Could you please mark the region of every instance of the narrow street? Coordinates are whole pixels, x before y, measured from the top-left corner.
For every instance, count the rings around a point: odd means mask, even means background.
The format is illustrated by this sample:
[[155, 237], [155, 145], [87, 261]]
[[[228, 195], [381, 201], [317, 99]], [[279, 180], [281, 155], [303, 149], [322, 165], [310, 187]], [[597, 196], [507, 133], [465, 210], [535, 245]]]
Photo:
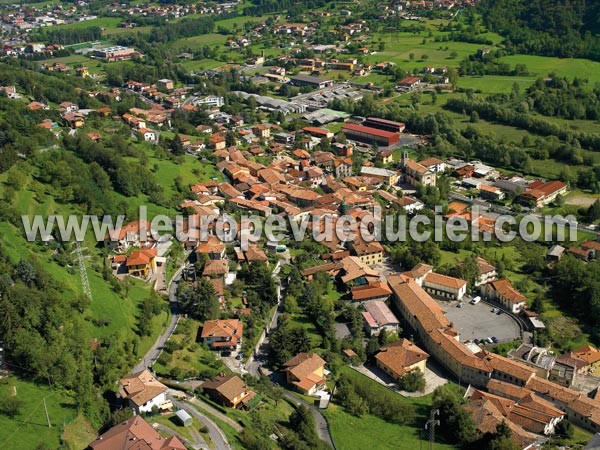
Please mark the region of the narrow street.
[[146, 353], [143, 359], [133, 368], [131, 373], [136, 373], [148, 367], [158, 358], [163, 347], [175, 329], [180, 317], [180, 313], [177, 301], [176, 295], [178, 283], [181, 276], [182, 268], [180, 268], [174, 275], [169, 286], [169, 298], [171, 314], [171, 318], [169, 324], [163, 333], [159, 336], [154, 344]]
[[213, 420], [198, 411], [193, 405], [186, 401], [177, 400], [173, 397], [167, 397], [172, 401], [174, 405], [181, 409], [183, 409], [196, 418], [207, 428], [211, 439], [215, 444], [216, 450], [231, 450], [231, 447], [223, 431], [215, 424]]

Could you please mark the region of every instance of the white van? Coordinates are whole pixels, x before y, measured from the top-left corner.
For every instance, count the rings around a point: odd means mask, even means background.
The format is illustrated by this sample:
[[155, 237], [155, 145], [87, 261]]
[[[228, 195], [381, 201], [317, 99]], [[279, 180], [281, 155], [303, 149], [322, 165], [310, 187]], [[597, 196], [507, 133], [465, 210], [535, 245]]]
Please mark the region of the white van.
[[481, 300], [481, 297], [479, 296], [477, 296], [473, 298], [470, 303], [473, 305], [474, 305], [478, 304]]

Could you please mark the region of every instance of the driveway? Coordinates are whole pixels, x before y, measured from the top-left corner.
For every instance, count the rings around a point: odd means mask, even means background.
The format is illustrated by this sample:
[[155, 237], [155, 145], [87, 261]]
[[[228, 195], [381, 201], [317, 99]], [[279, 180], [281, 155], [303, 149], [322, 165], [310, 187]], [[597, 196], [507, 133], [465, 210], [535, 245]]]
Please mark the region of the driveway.
[[197, 410], [193, 405], [186, 401], [181, 401], [177, 400], [173, 397], [168, 398], [173, 402], [174, 405], [181, 409], [185, 409], [189, 413], [198, 419], [207, 429], [211, 439], [215, 444], [216, 450], [231, 450], [231, 447], [225, 435], [219, 427], [208, 417]]
[[315, 422], [316, 428], [317, 433], [320, 439], [326, 443], [330, 448], [335, 448], [333, 441], [330, 434], [328, 424], [326, 420], [318, 408], [311, 404], [296, 396], [289, 391], [285, 391], [284, 395], [287, 399], [291, 401], [297, 405], [302, 405], [306, 407], [311, 413], [314, 418]]
[[409, 392], [400, 390], [397, 383], [387, 374], [375, 366], [367, 366], [363, 365], [357, 366], [351, 366], [354, 370], [387, 387], [391, 390], [405, 397], [420, 397], [432, 393], [436, 388], [445, 384], [448, 382], [448, 377], [440, 366], [434, 360], [428, 359], [424, 375], [426, 382], [425, 390], [421, 392]]

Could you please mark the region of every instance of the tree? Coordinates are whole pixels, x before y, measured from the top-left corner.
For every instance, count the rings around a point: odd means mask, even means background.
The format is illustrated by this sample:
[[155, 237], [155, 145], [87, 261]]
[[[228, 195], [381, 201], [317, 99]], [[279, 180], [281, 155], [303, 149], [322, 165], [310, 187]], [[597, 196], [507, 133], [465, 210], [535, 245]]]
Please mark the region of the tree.
[[19, 414], [23, 406], [23, 401], [19, 399], [16, 395], [7, 395], [3, 400], [1, 408], [0, 406], [0, 411], [7, 416], [12, 419]]
[[590, 223], [592, 223], [600, 219], [600, 199], [598, 199], [589, 207], [586, 213], [586, 220]]
[[440, 429], [444, 430], [447, 437], [452, 443], [456, 443], [462, 445], [472, 442], [477, 438], [478, 432], [474, 420], [468, 411], [463, 408], [462, 403], [462, 392], [457, 392], [457, 387], [450, 385], [444, 385], [435, 390], [433, 396], [432, 408], [440, 410], [440, 420], [441, 424]]
[[177, 156], [182, 155], [185, 153], [180, 136], [177, 133], [172, 140], [169, 141], [169, 149], [173, 155]]
[[426, 385], [426, 381], [423, 372], [417, 368], [410, 371], [403, 376], [400, 381], [400, 388], [405, 391], [412, 392], [423, 391]]

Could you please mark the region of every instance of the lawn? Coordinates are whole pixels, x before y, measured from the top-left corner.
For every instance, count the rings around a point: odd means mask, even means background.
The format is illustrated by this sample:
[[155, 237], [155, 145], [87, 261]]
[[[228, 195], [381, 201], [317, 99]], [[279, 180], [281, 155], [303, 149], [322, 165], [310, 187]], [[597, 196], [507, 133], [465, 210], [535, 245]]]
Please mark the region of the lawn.
[[500, 58], [500, 61], [507, 63], [513, 66], [516, 64], [525, 64], [530, 74], [536, 77], [544, 77], [553, 72], [560, 76], [564, 76], [570, 78], [578, 77], [584, 79], [588, 79], [592, 85], [600, 81], [600, 62], [596, 62], [584, 59], [563, 58], [526, 55], [511, 55]]
[[[365, 57], [366, 62], [375, 63], [385, 61], [390, 61], [396, 63], [400, 67], [406, 70], [411, 70], [416, 68], [420, 71], [425, 65], [454, 67], [458, 66], [461, 60], [477, 51], [482, 45], [459, 42], [436, 42], [431, 38], [426, 38], [412, 33], [400, 32], [392, 34], [382, 35], [382, 40], [385, 45], [385, 49], [381, 52], [371, 55]], [[450, 57], [452, 52], [457, 53], [456, 57]], [[413, 53], [413, 60], [409, 57]], [[426, 43], [422, 43], [425, 38]]]
[[[17, 397], [22, 401], [23, 405], [15, 418], [11, 419], [4, 415], [0, 415], [0, 440], [2, 447], [7, 449], [32, 450], [43, 444], [48, 448], [60, 448], [60, 435], [63, 424], [74, 419], [77, 414], [72, 397], [65, 393], [51, 389], [47, 386], [19, 380], [13, 376], [0, 380], [0, 391], [2, 396], [12, 394], [16, 388]], [[44, 405], [44, 398], [50, 420], [51, 428], [48, 427]]]
[[62, 438], [66, 443], [68, 448], [77, 449], [86, 448], [91, 442], [97, 438], [98, 434], [86, 418], [79, 414], [73, 421], [65, 426], [63, 431]]
[[459, 88], [470, 89], [486, 94], [501, 93], [510, 93], [515, 82], [520, 86], [521, 90], [523, 90], [533, 84], [535, 77], [500, 76], [493, 75], [488, 75], [484, 76], [466, 76], [458, 78], [457, 85]]
[[172, 353], [172, 359], [166, 364], [156, 362], [153, 367], [156, 372], [168, 376], [175, 367], [186, 373], [195, 373], [196, 375], [201, 371], [214, 371], [219, 370], [227, 372], [229, 371], [220, 360], [216, 359], [216, 354], [202, 346], [198, 341], [198, 336], [201, 325], [199, 321], [188, 318], [182, 318], [175, 332], [172, 336], [170, 340], [178, 344], [181, 348]]
[[[323, 412], [328, 422], [334, 442], [337, 448], [348, 450], [369, 448], [378, 449], [411, 449], [426, 448], [428, 443], [422, 430], [431, 408], [432, 394], [416, 398], [404, 398], [406, 402], [415, 405], [416, 419], [414, 424], [408, 425], [400, 425], [386, 422], [382, 419], [368, 414], [359, 418], [348, 413], [340, 406], [333, 403]], [[387, 396], [398, 395], [385, 387], [348, 367], [343, 366], [341, 371], [352, 378], [359, 379], [363, 382], [372, 383], [375, 389], [385, 391]], [[456, 447], [436, 442], [433, 449], [453, 449]]]
[[119, 23], [123, 22], [123, 19], [116, 17], [100, 17], [95, 19], [85, 21], [75, 22], [63, 25], [59, 25], [54, 28], [59, 29], [83, 29], [91, 27], [110, 28], [117, 28]]

